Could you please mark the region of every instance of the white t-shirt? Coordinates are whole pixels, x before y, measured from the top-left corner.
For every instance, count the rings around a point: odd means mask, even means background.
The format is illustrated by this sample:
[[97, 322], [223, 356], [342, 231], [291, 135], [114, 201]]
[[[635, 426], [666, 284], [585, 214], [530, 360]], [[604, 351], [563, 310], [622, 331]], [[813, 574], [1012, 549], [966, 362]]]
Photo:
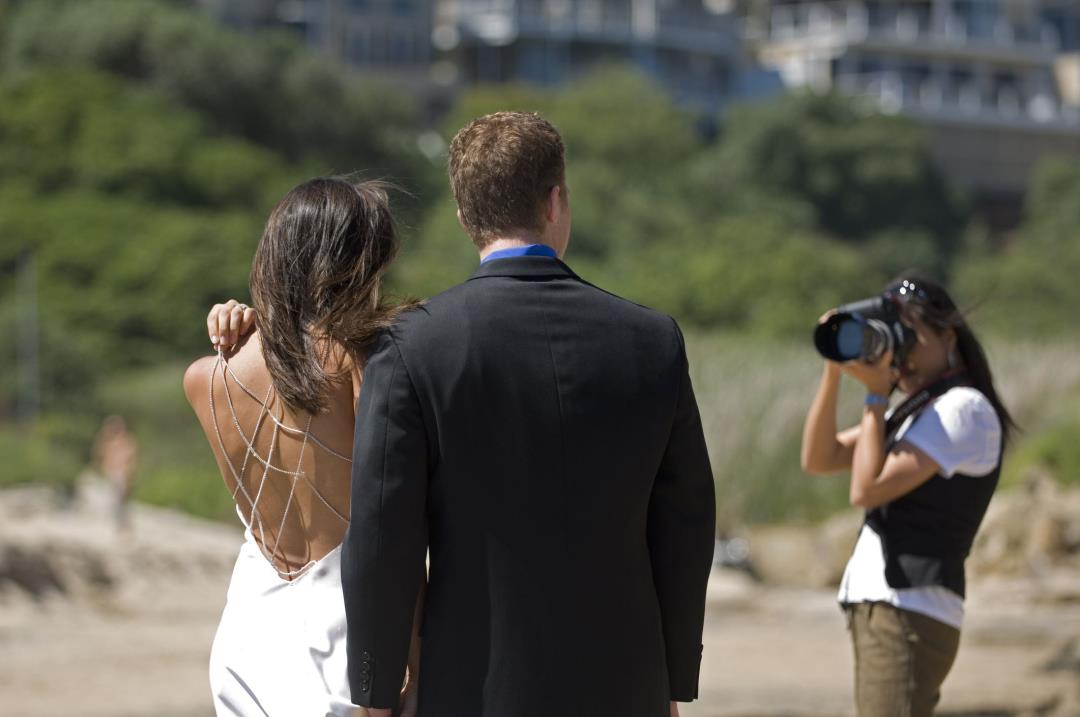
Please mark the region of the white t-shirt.
[[[939, 397], [916, 416], [908, 419], [897, 433], [897, 441], [903, 441], [920, 450], [939, 464], [943, 478], [950, 478], [957, 473], [973, 476], [986, 476], [993, 472], [1000, 460], [1001, 442], [1001, 424], [995, 410], [986, 396], [976, 389], [968, 387], [954, 387]], [[899, 608], [923, 614], [959, 629], [962, 625], [964, 611], [963, 598], [943, 586], [896, 589], [889, 587], [885, 578], [885, 561], [880, 537], [869, 525], [864, 525], [841, 582], [838, 598], [841, 603], [886, 602]]]

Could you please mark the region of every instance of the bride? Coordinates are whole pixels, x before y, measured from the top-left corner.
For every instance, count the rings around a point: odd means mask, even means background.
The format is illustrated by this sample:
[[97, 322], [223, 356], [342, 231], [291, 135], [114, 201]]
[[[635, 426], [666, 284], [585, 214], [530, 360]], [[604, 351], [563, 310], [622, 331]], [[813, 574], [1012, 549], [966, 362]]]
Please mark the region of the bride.
[[[213, 308], [207, 324], [217, 353], [194, 362], [184, 374], [184, 391], [197, 415], [246, 530], [211, 653], [210, 682], [218, 716], [367, 715], [366, 710], [351, 703], [346, 670], [346, 626], [340, 575], [340, 546], [349, 518], [351, 459], [356, 406], [366, 346], [404, 307], [387, 305], [380, 299], [380, 280], [396, 254], [397, 242], [385, 187], [375, 182], [354, 183], [343, 178], [318, 178], [293, 188], [272, 211], [253, 260], [249, 283], [253, 308], [231, 301]], [[419, 644], [415, 628], [407, 684], [402, 690], [401, 715], [414, 715]], [[246, 333], [258, 316], [258, 330]]]

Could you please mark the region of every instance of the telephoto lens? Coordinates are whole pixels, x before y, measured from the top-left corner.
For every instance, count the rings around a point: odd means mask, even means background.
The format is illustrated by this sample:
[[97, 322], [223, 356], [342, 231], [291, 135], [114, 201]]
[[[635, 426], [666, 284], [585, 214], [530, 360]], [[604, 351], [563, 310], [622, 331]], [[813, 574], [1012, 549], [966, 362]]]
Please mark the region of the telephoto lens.
[[902, 322], [898, 306], [889, 296], [883, 295], [840, 306], [825, 322], [818, 325], [814, 332], [814, 345], [824, 358], [842, 363], [858, 359], [870, 363], [876, 362], [888, 351], [893, 351], [893, 364], [898, 366], [914, 343], [915, 335], [911, 328]]

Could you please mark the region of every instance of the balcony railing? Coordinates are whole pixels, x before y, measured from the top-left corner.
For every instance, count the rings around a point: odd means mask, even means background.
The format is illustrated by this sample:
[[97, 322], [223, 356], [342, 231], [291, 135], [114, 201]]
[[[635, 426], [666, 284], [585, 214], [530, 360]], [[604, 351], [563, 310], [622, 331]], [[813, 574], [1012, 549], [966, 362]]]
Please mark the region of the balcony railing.
[[894, 71], [840, 75], [835, 80], [836, 88], [844, 92], [867, 97], [875, 101], [884, 111], [916, 114], [934, 118], [1004, 124], [1017, 127], [1028, 126], [1058, 127], [1080, 131], [1080, 107], [1062, 104], [1052, 95], [1045, 93], [1032, 93], [1025, 95], [1015, 88], [1001, 88], [992, 92], [973, 81], [960, 83], [932, 79], [914, 80]]
[[589, 38], [608, 42], [664, 45], [713, 54], [727, 54], [737, 47], [737, 25], [732, 14], [714, 14], [703, 9], [699, 12], [665, 10], [658, 0], [639, 2], [632, 0], [457, 0], [444, 15], [442, 19], [471, 29], [481, 38], [495, 43], [508, 42], [520, 35], [571, 38]]
[[918, 42], [974, 47], [986, 50], [1033, 51], [1041, 54], [1057, 52], [1061, 46], [1060, 38], [1053, 26], [1040, 21], [1028, 24], [1013, 23], [1006, 15], [995, 13], [969, 17], [952, 12], [938, 19], [933, 16], [929, 6], [901, 5], [883, 5], [872, 11], [865, 3], [852, 0], [834, 0], [826, 2], [803, 3], [773, 7], [768, 20], [768, 38], [772, 41], [827, 39], [851, 42], [877, 40], [901, 43]]

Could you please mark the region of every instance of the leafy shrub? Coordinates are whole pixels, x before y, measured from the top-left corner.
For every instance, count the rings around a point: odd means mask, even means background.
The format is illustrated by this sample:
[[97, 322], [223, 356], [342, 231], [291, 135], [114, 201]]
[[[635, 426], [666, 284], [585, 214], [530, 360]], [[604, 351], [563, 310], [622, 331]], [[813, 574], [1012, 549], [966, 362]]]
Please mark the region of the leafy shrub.
[[5, 456], [4, 470], [0, 472], [0, 487], [29, 483], [38, 483], [62, 487], [73, 486], [77, 475], [88, 462], [90, 441], [87, 436], [93, 429], [93, 423], [72, 421], [53, 416], [28, 426], [0, 425], [0, 455]]

